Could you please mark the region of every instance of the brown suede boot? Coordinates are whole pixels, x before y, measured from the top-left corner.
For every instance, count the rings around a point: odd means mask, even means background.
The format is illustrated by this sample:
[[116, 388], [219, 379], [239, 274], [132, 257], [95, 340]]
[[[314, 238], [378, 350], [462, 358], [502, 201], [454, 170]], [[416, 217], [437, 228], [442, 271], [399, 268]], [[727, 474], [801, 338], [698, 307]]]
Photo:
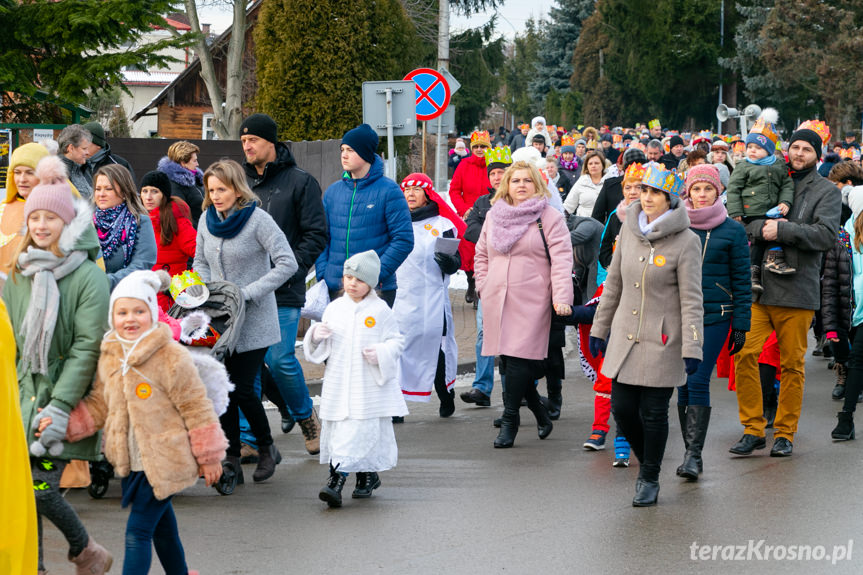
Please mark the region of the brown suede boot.
[[298, 421], [305, 440], [305, 448], [309, 454], [315, 455], [320, 452], [320, 439], [321, 423], [313, 407], [310, 418]]
[[109, 571], [113, 562], [113, 557], [104, 547], [94, 541], [91, 537], [83, 551], [76, 557], [68, 559], [75, 565], [76, 571], [76, 575], [103, 575]]

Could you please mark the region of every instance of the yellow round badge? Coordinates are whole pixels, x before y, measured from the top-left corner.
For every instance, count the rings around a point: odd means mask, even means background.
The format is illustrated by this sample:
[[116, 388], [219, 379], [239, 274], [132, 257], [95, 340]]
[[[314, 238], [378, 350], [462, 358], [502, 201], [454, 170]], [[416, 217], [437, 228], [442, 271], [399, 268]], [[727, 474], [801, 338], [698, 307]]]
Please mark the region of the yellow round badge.
[[432, 235], [436, 237], [438, 236], [440, 232], [436, 229], [432, 229], [431, 232]]
[[661, 255], [659, 255], [655, 257], [654, 262], [656, 266], [661, 267], [665, 265], [666, 261], [665, 257]]
[[425, 223], [424, 229], [429, 230], [431, 230], [433, 226], [432, 225], [431, 223], [427, 223], [426, 225]]
[[375, 326], [376, 322], [374, 318], [370, 316], [366, 318], [364, 322], [365, 326], [371, 328]]
[[136, 394], [138, 398], [143, 399], [147, 399], [151, 396], [152, 392], [151, 386], [146, 383], [142, 383], [137, 386], [136, 390]]

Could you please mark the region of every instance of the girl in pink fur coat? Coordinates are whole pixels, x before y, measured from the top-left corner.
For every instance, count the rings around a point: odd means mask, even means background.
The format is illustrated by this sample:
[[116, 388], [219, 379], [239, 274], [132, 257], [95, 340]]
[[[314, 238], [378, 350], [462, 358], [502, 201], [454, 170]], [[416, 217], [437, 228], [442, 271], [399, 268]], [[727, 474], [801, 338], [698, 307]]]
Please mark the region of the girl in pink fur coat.
[[[110, 303], [111, 330], [103, 338], [96, 380], [91, 391], [71, 413], [66, 435], [72, 441], [91, 435], [104, 426], [105, 455], [122, 478], [122, 507], [132, 504], [126, 531], [124, 575], [149, 573], [154, 543], [165, 574], [184, 574], [188, 572], [171, 502], [172, 495], [194, 484], [201, 475], [210, 486], [218, 480], [227, 444], [215, 411], [189, 352], [173, 339], [170, 326], [158, 322], [157, 291], [163, 288], [158, 275], [151, 271], [137, 271], [124, 278], [112, 293]], [[50, 425], [50, 418], [42, 418], [40, 430]]]

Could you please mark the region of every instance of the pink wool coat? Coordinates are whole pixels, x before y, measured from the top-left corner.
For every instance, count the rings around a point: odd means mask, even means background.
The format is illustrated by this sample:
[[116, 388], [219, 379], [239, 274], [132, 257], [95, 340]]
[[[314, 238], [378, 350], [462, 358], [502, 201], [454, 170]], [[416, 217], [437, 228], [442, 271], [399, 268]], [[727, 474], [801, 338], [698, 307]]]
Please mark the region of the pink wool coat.
[[571, 275], [573, 256], [570, 235], [562, 215], [552, 207], [546, 207], [541, 216], [552, 264], [548, 260], [538, 226], [533, 224], [513, 246], [508, 254], [497, 251], [492, 245], [490, 234], [495, 225], [493, 218], [487, 218], [476, 246], [475, 267], [476, 286], [481, 298], [483, 311], [483, 356], [505, 355], [527, 359], [541, 360], [547, 356], [553, 302], [571, 304], [574, 296]]

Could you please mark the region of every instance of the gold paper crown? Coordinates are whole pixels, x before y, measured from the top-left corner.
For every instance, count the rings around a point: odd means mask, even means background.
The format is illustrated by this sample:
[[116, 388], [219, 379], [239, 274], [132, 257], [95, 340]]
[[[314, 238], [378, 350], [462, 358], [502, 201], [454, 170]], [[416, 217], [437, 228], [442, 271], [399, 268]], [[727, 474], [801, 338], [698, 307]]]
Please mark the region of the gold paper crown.
[[684, 182], [677, 172], [663, 169], [662, 165], [653, 164], [648, 166], [641, 182], [645, 185], [678, 195], [684, 186]]
[[822, 138], [822, 143], [826, 145], [830, 139], [831, 135], [829, 127], [825, 122], [818, 120], [807, 120], [798, 127], [798, 130], [807, 129], [815, 132]]
[[660, 120], [658, 118], [651, 120], [648, 124], [648, 128], [652, 129], [655, 128], [661, 128]]
[[476, 131], [471, 134], [470, 142], [470, 146], [478, 145], [483, 144], [490, 147], [490, 136], [488, 131]]
[[644, 177], [646, 171], [646, 167], [640, 163], [633, 163], [626, 169], [624, 177], [624, 181], [631, 180], [637, 180], [641, 181]]
[[486, 167], [494, 163], [501, 164], [512, 164], [512, 160], [510, 148], [507, 146], [499, 146], [492, 149], [487, 149], [485, 152]]
[[839, 154], [840, 158], [845, 159], [853, 159], [854, 157], [855, 148], [851, 147], [846, 149], [841, 150]]
[[561, 141], [561, 145], [564, 146], [574, 146], [575, 144], [575, 140], [574, 136], [566, 134], [562, 136]]
[[171, 282], [169, 290], [172, 297], [175, 299], [188, 288], [194, 285], [200, 285], [205, 286], [205, 284], [198, 273], [198, 272], [187, 270], [182, 273], [173, 276]]
[[770, 122], [766, 121], [762, 118], [758, 118], [749, 134], [762, 134], [773, 142], [774, 146], [778, 143], [779, 137], [775, 130], [774, 125]]
[[525, 123], [518, 125], [519, 130], [529, 129], [530, 128], [529, 124]]

